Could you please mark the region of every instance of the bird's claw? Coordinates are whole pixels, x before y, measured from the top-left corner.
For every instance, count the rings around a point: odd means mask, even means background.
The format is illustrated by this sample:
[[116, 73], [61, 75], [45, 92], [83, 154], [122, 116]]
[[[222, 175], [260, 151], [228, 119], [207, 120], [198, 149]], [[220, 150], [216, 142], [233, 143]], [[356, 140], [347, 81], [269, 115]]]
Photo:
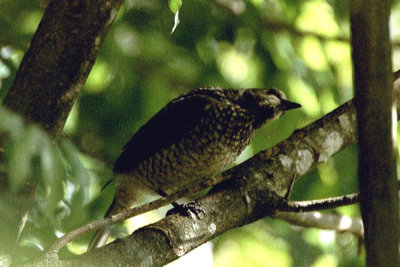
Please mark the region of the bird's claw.
[[166, 215], [167, 216], [175, 214], [179, 214], [185, 216], [189, 216], [192, 218], [197, 217], [195, 218], [200, 219], [204, 218], [205, 212], [200, 208], [201, 204], [200, 202], [196, 200], [196, 201], [184, 204], [172, 203], [174, 207], [174, 208], [168, 211]]

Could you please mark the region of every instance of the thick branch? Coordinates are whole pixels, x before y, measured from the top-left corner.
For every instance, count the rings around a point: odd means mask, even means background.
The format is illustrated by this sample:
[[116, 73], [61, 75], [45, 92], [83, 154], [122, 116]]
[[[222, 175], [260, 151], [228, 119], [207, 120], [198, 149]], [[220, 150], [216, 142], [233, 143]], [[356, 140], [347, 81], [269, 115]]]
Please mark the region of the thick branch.
[[68, 115], [91, 69], [103, 41], [112, 23], [123, 0], [88, 0], [84, 1], [76, 0], [60, 0], [56, 1], [50, 1], [43, 17], [33, 38], [30, 46], [24, 57], [13, 84], [5, 99], [5, 105], [14, 111], [21, 114], [28, 120], [36, 122], [43, 126], [47, 131], [54, 135], [59, 134], [62, 130]]
[[361, 197], [361, 210], [364, 223], [366, 252], [367, 256], [367, 266], [400, 266], [398, 245], [399, 241], [399, 202], [397, 186], [396, 154], [395, 150], [396, 142], [396, 110], [394, 104], [394, 94], [392, 88], [391, 49], [388, 23], [390, 11], [390, 1], [368, 0], [357, 0], [352, 2], [351, 26], [352, 38], [352, 55], [354, 67], [354, 82], [356, 93], [357, 115], [359, 139], [359, 181]]
[[[106, 226], [116, 224], [130, 218], [167, 205], [181, 198], [183, 198], [206, 189], [227, 180], [230, 177], [224, 177], [221, 175], [217, 175], [217, 176], [202, 183], [185, 190], [179, 191], [166, 197], [155, 200], [137, 207], [132, 208], [124, 212], [119, 213], [108, 218], [104, 218], [74, 230], [66, 234], [57, 240], [49, 249], [50, 251], [57, 252], [68, 243], [77, 238]], [[353, 194], [317, 200], [303, 201], [288, 201], [283, 202], [278, 209], [281, 212], [304, 212], [336, 208], [342, 206], [358, 203], [359, 201], [359, 196], [358, 192]]]

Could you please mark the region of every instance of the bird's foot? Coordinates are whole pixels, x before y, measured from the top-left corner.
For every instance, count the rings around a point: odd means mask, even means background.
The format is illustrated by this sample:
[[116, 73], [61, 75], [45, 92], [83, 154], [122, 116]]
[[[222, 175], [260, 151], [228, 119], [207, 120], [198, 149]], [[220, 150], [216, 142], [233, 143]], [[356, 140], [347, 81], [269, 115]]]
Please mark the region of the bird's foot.
[[189, 216], [192, 218], [197, 217], [195, 218], [200, 219], [204, 218], [205, 212], [200, 208], [201, 204], [200, 202], [196, 200], [196, 201], [184, 204], [180, 204], [176, 202], [171, 203], [174, 207], [174, 208], [168, 211], [166, 215], [167, 216], [175, 214], [179, 214], [185, 216]]

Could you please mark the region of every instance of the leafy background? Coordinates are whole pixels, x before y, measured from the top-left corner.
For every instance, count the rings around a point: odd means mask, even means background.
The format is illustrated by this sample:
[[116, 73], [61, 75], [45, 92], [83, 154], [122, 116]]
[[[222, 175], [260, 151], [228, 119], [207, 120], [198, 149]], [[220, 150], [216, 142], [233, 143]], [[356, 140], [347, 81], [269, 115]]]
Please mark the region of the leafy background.
[[[18, 210], [23, 206], [32, 209], [20, 238], [20, 247], [15, 252], [20, 259], [28, 259], [46, 247], [64, 233], [101, 217], [112, 199], [113, 187], [101, 188], [112, 175], [111, 168], [122, 147], [136, 130], [172, 99], [191, 89], [209, 85], [231, 88], [276, 87], [285, 91], [289, 99], [303, 104], [303, 108], [286, 114], [283, 118], [260, 129], [252, 143], [239, 159], [242, 160], [288, 137], [294, 129], [307, 125], [353, 97], [352, 70], [349, 41], [349, 18], [348, 1], [240, 0], [198, 0], [170, 1], [169, 5], [179, 7], [179, 25], [171, 35], [175, 17], [165, 0], [126, 0], [105, 42], [84, 88], [68, 119], [62, 139], [55, 145], [41, 129], [25, 122], [16, 115], [0, 108], [1, 158], [0, 172], [9, 174], [8, 184], [1, 178], [0, 189], [0, 237], [3, 249], [11, 244], [19, 222]], [[349, 234], [294, 227], [282, 221], [266, 218], [255, 223], [226, 233], [180, 260], [182, 265], [201, 266], [364, 266], [363, 253], [358, 254], [358, 240]], [[0, 97], [4, 98], [44, 11], [39, 1], [1, 0], [0, 8]], [[302, 200], [335, 196], [357, 191], [357, 148], [353, 145], [300, 179], [295, 185], [292, 198]], [[114, 234], [120, 236], [133, 229], [162, 217], [166, 213], [164, 209], [135, 218], [114, 230]], [[23, 184], [28, 181], [38, 181], [34, 200], [17, 197]], [[398, 1], [394, 1], [391, 21], [392, 39], [399, 38], [400, 21]], [[68, 245], [63, 254], [83, 253], [90, 237], [87, 236]], [[358, 206], [340, 208], [334, 211], [351, 216], [359, 216]], [[400, 67], [398, 50], [394, 49], [393, 57], [394, 69]], [[0, 258], [0, 265], [6, 262]]]

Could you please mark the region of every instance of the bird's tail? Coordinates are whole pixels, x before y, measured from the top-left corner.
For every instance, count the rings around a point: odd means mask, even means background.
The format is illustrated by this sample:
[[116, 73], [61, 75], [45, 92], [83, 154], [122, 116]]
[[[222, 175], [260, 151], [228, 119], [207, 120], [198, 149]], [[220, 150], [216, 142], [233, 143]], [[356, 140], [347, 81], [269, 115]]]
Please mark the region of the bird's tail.
[[105, 228], [97, 230], [91, 240], [87, 249], [87, 251], [90, 251], [99, 247], [101, 247], [105, 245], [110, 235], [110, 230]]
[[[110, 231], [109, 228], [104, 227], [96, 231], [90, 242], [88, 246], [87, 251], [90, 251], [99, 247], [101, 247], [105, 245], [110, 235]], [[105, 218], [117, 213], [118, 213], [118, 209], [116, 207], [116, 200], [115, 197], [112, 203], [104, 216]]]
[[[119, 213], [128, 209], [135, 204], [138, 198], [141, 194], [140, 188], [135, 184], [130, 182], [129, 176], [120, 176], [119, 179], [119, 183], [116, 189], [115, 196], [110, 206], [105, 215], [105, 219], [106, 218]], [[107, 242], [110, 232], [109, 228], [104, 228], [97, 230], [89, 244], [87, 251], [103, 246]]]

